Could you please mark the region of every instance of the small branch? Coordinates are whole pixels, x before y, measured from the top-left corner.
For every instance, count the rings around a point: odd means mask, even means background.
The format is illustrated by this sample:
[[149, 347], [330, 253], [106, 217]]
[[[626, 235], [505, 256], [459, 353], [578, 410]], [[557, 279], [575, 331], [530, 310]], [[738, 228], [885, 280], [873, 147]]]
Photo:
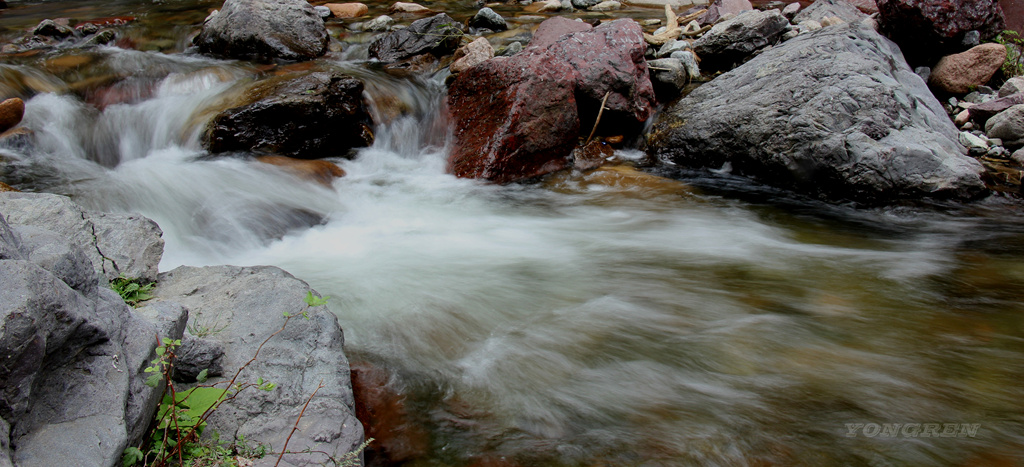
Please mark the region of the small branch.
[[610, 94], [610, 91], [608, 91], [602, 100], [600, 109], [598, 114], [594, 125], [584, 145], [585, 146], [590, 142], [593, 137], [595, 133], [599, 123], [604, 110], [606, 102]]
[[696, 31], [686, 32], [682, 32], [681, 35], [684, 36], [691, 37], [699, 35], [704, 33], [710, 30], [712, 27], [711, 25], [707, 25]]
[[707, 9], [702, 9], [685, 17], [677, 20], [679, 24], [685, 24], [696, 19], [702, 15], [707, 12]]
[[275, 462], [275, 467], [279, 465], [284, 455], [287, 450], [287, 446], [292, 436], [297, 429], [306, 409], [318, 390], [324, 387], [323, 380], [321, 379], [317, 387], [309, 397], [303, 406], [298, 417], [295, 422], [293, 428], [287, 437], [276, 463]]

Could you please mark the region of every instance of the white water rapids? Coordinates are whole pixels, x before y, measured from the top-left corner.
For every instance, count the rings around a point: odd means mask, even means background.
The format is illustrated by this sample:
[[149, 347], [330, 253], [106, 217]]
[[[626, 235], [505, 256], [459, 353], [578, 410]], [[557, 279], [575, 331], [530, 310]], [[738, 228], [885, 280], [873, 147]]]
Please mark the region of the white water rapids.
[[[861, 211], [801, 202], [781, 206], [754, 202], [646, 174], [628, 166], [639, 152], [619, 152], [626, 163], [614, 170], [560, 176], [541, 183], [503, 186], [456, 178], [444, 172], [447, 131], [438, 113], [443, 87], [438, 81], [399, 80], [336, 62], [366, 81], [371, 103], [385, 97], [402, 101], [411, 112], [376, 128], [377, 142], [350, 160], [336, 160], [348, 174], [328, 187], [303, 180], [274, 167], [238, 157], [209, 158], [198, 142], [206, 109], [255, 71], [241, 63], [104, 48], [101, 56], [108, 67], [156, 76], [152, 94], [99, 110], [60, 90], [63, 83], [29, 66], [0, 65], [3, 72], [52, 82], [57, 92], [38, 93], [28, 101], [24, 125], [37, 131], [35, 148], [0, 150], [28, 188], [68, 194], [92, 209], [138, 212], [159, 222], [167, 244], [161, 271], [181, 265], [277, 265], [326, 294], [345, 331], [349, 354], [391, 370], [395, 387], [407, 393], [412, 416], [430, 430], [430, 452], [413, 465], [481, 465], [501, 458], [513, 465], [984, 465], [987, 459], [1019, 459], [1024, 442], [1021, 378], [1024, 374], [1024, 313], [1019, 286], [1024, 282], [1024, 238], [1015, 223], [982, 229], [987, 220], [923, 209]], [[848, 427], [853, 424], [981, 424], [975, 437], [872, 436]], [[991, 238], [1006, 239], [1010, 257], [976, 245]]]

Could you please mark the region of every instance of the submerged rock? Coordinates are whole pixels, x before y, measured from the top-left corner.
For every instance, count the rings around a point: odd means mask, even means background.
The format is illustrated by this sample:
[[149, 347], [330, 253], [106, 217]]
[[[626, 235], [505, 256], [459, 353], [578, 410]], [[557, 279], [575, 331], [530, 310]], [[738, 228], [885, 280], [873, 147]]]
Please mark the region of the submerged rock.
[[303, 0], [226, 0], [221, 9], [206, 20], [200, 33], [193, 41], [202, 53], [241, 59], [270, 60], [280, 59], [289, 60], [307, 60], [321, 56], [326, 52], [329, 39], [324, 22], [313, 6]]
[[0, 102], [0, 134], [18, 125], [21, 121], [24, 115], [25, 108], [23, 100], [15, 97], [16, 98], [10, 98]]
[[[607, 97], [601, 124], [606, 128], [613, 128], [618, 134], [637, 132], [653, 111], [654, 97], [644, 57], [645, 45], [639, 25], [631, 20], [616, 20], [585, 31], [573, 33], [549, 44], [540, 33], [524, 52], [509, 57], [499, 57], [484, 62], [457, 75], [449, 88], [448, 104], [456, 132], [448, 170], [460, 177], [481, 178], [502, 183], [528, 179], [566, 168], [571, 164], [571, 153], [584, 126], [589, 130], [594, 123], [602, 101]], [[572, 22], [554, 17], [551, 22]]]
[[418, 55], [430, 53], [438, 57], [451, 54], [457, 49], [463, 35], [462, 25], [447, 15], [442, 13], [435, 16], [418, 20], [412, 23], [409, 27], [388, 33], [376, 39], [370, 44], [368, 53], [370, 58], [375, 58], [383, 62], [393, 62], [409, 58]]
[[969, 199], [985, 193], [979, 162], [965, 156], [955, 127], [920, 78], [904, 62], [897, 47], [867, 26], [848, 24], [797, 37], [759, 55], [747, 63], [702, 86], [660, 114], [651, 132], [648, 153], [661, 160], [686, 167], [720, 168], [729, 163], [735, 173], [755, 178], [769, 184], [838, 201], [851, 200], [872, 203], [885, 203], [905, 198], [942, 197]]
[[259, 83], [246, 94], [251, 103], [223, 111], [212, 120], [204, 137], [204, 146], [214, 153], [233, 151], [260, 151], [304, 159], [312, 159], [335, 156], [345, 156], [351, 148], [368, 146], [373, 140], [370, 117], [362, 94], [363, 86], [361, 81], [342, 74], [323, 72], [314, 72], [296, 77], [292, 75]]

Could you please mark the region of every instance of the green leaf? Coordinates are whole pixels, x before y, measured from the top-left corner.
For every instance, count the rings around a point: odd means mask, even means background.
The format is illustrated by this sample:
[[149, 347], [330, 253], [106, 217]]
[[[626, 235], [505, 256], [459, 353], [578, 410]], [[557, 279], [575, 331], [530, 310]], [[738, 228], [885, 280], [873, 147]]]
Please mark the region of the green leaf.
[[162, 379], [162, 376], [159, 374], [152, 374], [146, 379], [145, 384], [150, 387], [156, 388]]
[[305, 302], [308, 306], [313, 307], [325, 305], [328, 301], [330, 297], [324, 297], [322, 298], [314, 296], [311, 290], [306, 292], [308, 293], [305, 298]]
[[205, 383], [207, 381], [208, 377], [208, 369], [203, 369], [196, 377], [197, 382], [201, 383]]
[[132, 446], [130, 446], [123, 451], [122, 462], [123, 467], [130, 467], [143, 460], [144, 456], [143, 452], [139, 448]]
[[155, 348], [156, 355], [161, 356], [165, 355], [166, 349], [166, 347], [162, 346]]

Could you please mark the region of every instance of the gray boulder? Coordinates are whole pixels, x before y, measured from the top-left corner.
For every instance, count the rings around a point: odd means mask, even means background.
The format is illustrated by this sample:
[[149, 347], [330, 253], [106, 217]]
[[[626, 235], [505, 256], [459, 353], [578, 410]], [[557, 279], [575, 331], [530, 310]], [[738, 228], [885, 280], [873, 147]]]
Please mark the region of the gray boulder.
[[453, 53], [459, 46], [463, 33], [462, 25], [446, 14], [442, 13], [435, 16], [418, 20], [414, 22], [408, 27], [382, 35], [370, 44], [368, 52], [370, 58], [375, 58], [383, 62], [389, 63], [424, 54], [430, 53], [439, 57]]
[[0, 211], [7, 214], [11, 226], [28, 225], [51, 231], [67, 239], [81, 250], [91, 263], [93, 268], [108, 282], [120, 275], [145, 281], [155, 281], [163, 247], [162, 232], [154, 222], [136, 214], [111, 214], [86, 211], [66, 197], [40, 193], [4, 193], [0, 198]]
[[858, 22], [868, 17], [855, 6], [844, 0], [817, 0], [811, 5], [794, 16], [792, 21], [794, 25], [806, 20], [812, 20], [820, 22], [826, 18], [837, 17], [848, 23]]
[[998, 97], [1001, 98], [1024, 92], [1024, 76], [1019, 76], [1008, 79], [998, 90]]
[[985, 124], [985, 133], [990, 138], [1000, 138], [1004, 143], [1004, 145], [1010, 148], [1016, 148], [1024, 145], [1024, 104], [1019, 104], [1010, 107], [987, 120]]
[[972, 198], [987, 192], [980, 176], [983, 166], [964, 155], [965, 149], [957, 142], [958, 132], [924, 82], [906, 65], [897, 46], [874, 31], [859, 24], [846, 24], [803, 35], [766, 51], [750, 61], [704, 85], [659, 114], [651, 132], [648, 152], [658, 159], [686, 167], [721, 168], [728, 163], [735, 173], [756, 178], [770, 184], [838, 201], [851, 200], [872, 203], [887, 203], [903, 198], [935, 197]]
[[[162, 332], [174, 337], [168, 326], [157, 326], [129, 309], [116, 293], [109, 288], [77, 242], [74, 232], [53, 232], [36, 223], [10, 225], [0, 221], [0, 286], [0, 367], [0, 451], [0, 465], [115, 465], [126, 445], [136, 442], [148, 425], [160, 388], [146, 387], [142, 370], [154, 354], [155, 336]], [[23, 209], [59, 207], [78, 214], [79, 226], [92, 236], [92, 229], [77, 206], [56, 201], [53, 195], [36, 195], [36, 203], [16, 203], [4, 205], [1, 217], [24, 219], [40, 214]], [[46, 219], [59, 228], [68, 226], [73, 219], [57, 217]], [[177, 321], [184, 326], [184, 309], [179, 307]], [[44, 213], [61, 212], [45, 208]]]
[[[256, 360], [241, 373], [238, 382], [254, 382], [259, 378], [279, 384], [271, 393], [249, 389], [239, 397], [222, 405], [210, 419], [208, 430], [217, 430], [225, 440], [242, 434], [249, 440], [268, 444], [275, 449], [281, 449], [304, 404], [322, 381], [324, 385], [312, 400], [288, 446], [288, 451], [322, 451], [339, 455], [351, 451], [363, 441], [362, 425], [355, 419], [348, 363], [342, 349], [344, 338], [336, 317], [324, 307], [310, 308], [308, 320], [301, 316], [309, 286], [280, 269], [271, 267], [239, 267], [222, 266], [202, 268], [183, 267], [161, 274], [156, 299], [180, 302], [189, 308], [193, 316], [201, 316], [227, 327], [206, 338], [224, 345], [223, 365], [226, 373], [220, 378], [211, 378], [210, 382], [230, 380], [234, 373], [255, 355], [260, 344], [283, 326], [283, 330], [264, 345]], [[284, 460], [291, 465], [319, 465], [327, 460], [320, 454], [287, 455]], [[284, 312], [298, 315], [285, 324]]]
[[731, 19], [719, 23], [693, 44], [693, 49], [702, 60], [701, 66], [707, 69], [725, 69], [747, 57], [759, 49], [778, 43], [789, 24], [788, 20], [777, 10], [762, 11], [748, 10]]
[[313, 6], [303, 0], [226, 0], [220, 10], [207, 18], [200, 33], [193, 41], [202, 53], [234, 58], [262, 60], [309, 60], [323, 55], [327, 49], [329, 38], [323, 19]]

